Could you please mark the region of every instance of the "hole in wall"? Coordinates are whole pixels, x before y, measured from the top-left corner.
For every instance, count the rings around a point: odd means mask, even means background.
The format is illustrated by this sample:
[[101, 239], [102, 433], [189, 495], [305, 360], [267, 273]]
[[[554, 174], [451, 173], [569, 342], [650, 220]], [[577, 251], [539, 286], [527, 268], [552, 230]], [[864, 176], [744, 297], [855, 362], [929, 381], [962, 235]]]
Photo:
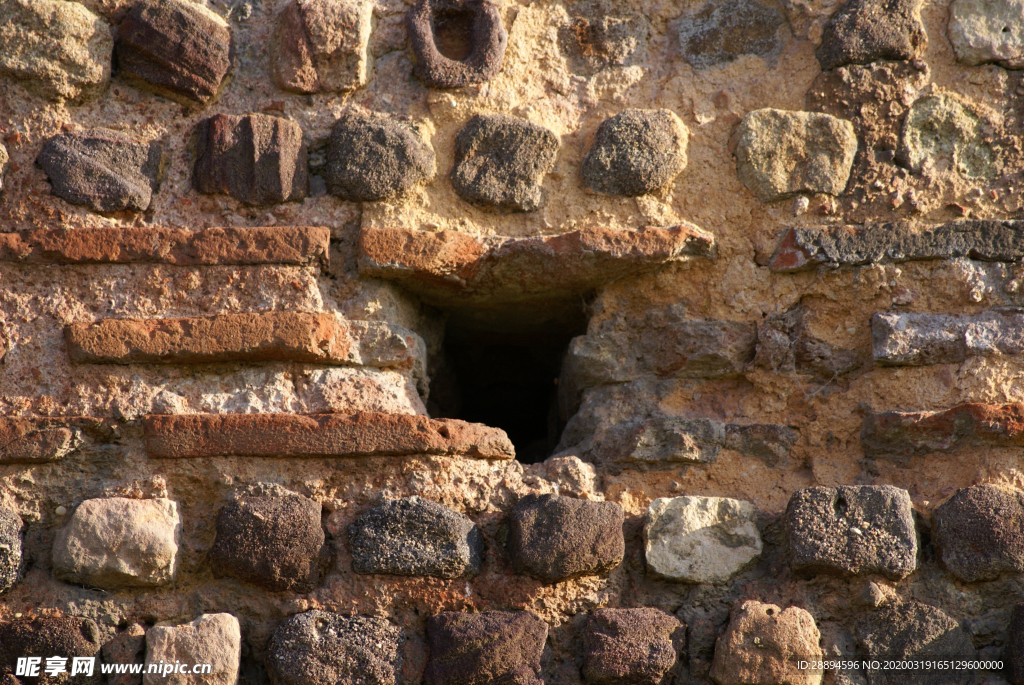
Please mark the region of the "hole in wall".
[[468, 10], [450, 9], [436, 12], [433, 19], [435, 44], [439, 52], [446, 58], [457, 61], [462, 61], [469, 57], [473, 47], [472, 42], [473, 26], [475, 19], [475, 13]]

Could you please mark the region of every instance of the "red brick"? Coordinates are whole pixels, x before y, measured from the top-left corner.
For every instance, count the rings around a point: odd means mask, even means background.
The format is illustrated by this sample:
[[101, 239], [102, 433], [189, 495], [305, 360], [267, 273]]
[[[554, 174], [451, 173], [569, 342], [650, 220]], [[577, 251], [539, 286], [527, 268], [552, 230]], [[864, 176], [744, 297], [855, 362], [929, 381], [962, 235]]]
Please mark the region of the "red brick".
[[978, 403], [967, 403], [942, 411], [903, 412], [895, 411], [866, 415], [861, 438], [865, 454], [869, 456], [881, 455], [903, 457], [939, 452], [950, 452], [965, 445], [1024, 446], [1024, 404], [1011, 404], [993, 405]]

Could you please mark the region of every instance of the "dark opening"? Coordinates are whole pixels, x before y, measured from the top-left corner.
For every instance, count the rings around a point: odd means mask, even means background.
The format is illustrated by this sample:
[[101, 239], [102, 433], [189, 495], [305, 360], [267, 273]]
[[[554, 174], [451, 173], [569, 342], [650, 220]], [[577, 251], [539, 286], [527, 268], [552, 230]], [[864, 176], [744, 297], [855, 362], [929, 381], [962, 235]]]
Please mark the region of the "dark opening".
[[475, 13], [467, 10], [450, 9], [438, 11], [434, 16], [434, 30], [435, 44], [439, 52], [446, 58], [457, 61], [463, 61], [469, 56], [472, 50], [472, 36]]

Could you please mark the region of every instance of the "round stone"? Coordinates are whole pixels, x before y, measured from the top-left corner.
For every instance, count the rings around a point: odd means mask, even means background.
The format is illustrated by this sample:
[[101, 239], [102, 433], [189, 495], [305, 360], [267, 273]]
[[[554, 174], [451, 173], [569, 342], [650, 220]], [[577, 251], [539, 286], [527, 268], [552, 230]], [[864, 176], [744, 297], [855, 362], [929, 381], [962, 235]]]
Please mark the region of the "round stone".
[[583, 181], [588, 189], [601, 194], [625, 196], [638, 196], [648, 194], [666, 186], [685, 168], [687, 161], [688, 130], [678, 116], [666, 109], [651, 110], [629, 109], [602, 122], [595, 136], [594, 143], [583, 162]]

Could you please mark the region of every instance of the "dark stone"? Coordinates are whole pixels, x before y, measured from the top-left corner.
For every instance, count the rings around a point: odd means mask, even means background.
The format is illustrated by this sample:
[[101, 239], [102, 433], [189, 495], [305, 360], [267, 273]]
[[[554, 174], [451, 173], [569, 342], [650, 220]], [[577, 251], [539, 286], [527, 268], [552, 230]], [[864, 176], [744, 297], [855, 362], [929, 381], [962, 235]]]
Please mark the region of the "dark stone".
[[1000, 355], [1018, 355], [1024, 353], [1024, 307], [1000, 307], [974, 314], [956, 315], [914, 313], [877, 312], [871, 317], [872, 353], [875, 364], [887, 366], [916, 366], [962, 362], [971, 357], [996, 357]]
[[569, 24], [559, 28], [559, 42], [562, 53], [570, 59], [574, 72], [592, 75], [607, 67], [630, 66], [642, 63], [647, 57], [648, 41], [651, 30], [650, 21], [642, 14], [630, 11], [610, 0], [583, 0], [567, 7], [570, 17]]
[[424, 685], [544, 685], [539, 675], [541, 669], [540, 660], [547, 634], [547, 625], [533, 614], [525, 611], [491, 611], [480, 613], [444, 612], [430, 618], [427, 625], [430, 657], [424, 675]]
[[681, 17], [678, 24], [678, 37], [683, 56], [695, 69], [704, 69], [730, 63], [745, 55], [753, 55], [767, 60], [776, 58], [780, 53], [785, 39], [780, 30], [786, 25], [784, 16], [778, 9], [760, 4], [752, 0], [721, 0], [707, 3], [695, 12]]
[[353, 570], [357, 573], [379, 573], [401, 575], [419, 575], [446, 578], [457, 578], [477, 574], [481, 568], [482, 538], [476, 526], [467, 516], [434, 502], [413, 496], [408, 498], [388, 501], [359, 515], [349, 529], [350, 550], [353, 557]]
[[935, 510], [933, 539], [942, 564], [956, 577], [969, 582], [995, 579], [1003, 573], [1019, 573], [1024, 571], [1024, 493], [992, 485], [984, 484], [961, 489]]
[[19, 515], [11, 509], [4, 507], [0, 507], [0, 593], [6, 592], [16, 583], [19, 577], [22, 563], [22, 529], [23, 523]]
[[821, 43], [815, 53], [823, 71], [851, 64], [866, 64], [880, 60], [911, 60], [919, 56], [928, 41], [919, 14], [920, 0], [847, 0], [832, 16], [824, 29]]
[[767, 465], [772, 467], [785, 466], [792, 448], [799, 438], [798, 432], [786, 426], [778, 424], [727, 424], [725, 428], [725, 448], [760, 459]]
[[620, 564], [624, 556], [623, 509], [615, 502], [597, 502], [549, 494], [541, 495], [528, 495], [519, 500], [509, 516], [510, 530], [508, 544], [508, 554], [511, 565], [516, 572], [526, 574], [547, 582], [557, 582], [578, 577], [606, 573]]
[[303, 199], [308, 195], [309, 187], [307, 151], [300, 126], [294, 121], [262, 114], [253, 114], [242, 117], [218, 114], [201, 122], [197, 127], [197, 155], [192, 178], [193, 187], [200, 193], [209, 194], [225, 193], [248, 205], [266, 205]]
[[815, 338], [810, 334], [808, 325], [809, 311], [800, 304], [789, 311], [768, 316], [757, 328], [757, 350], [753, 364], [776, 373], [794, 372], [811, 375], [827, 380], [854, 370], [861, 365], [860, 357], [855, 350], [838, 349], [823, 341]]
[[266, 496], [240, 497], [223, 508], [216, 519], [216, 538], [209, 554], [215, 577], [233, 577], [273, 591], [309, 592], [317, 587], [330, 559], [330, 552], [321, 523], [321, 504], [304, 497], [292, 494], [279, 497]]
[[1004, 654], [1007, 662], [1007, 668], [1010, 682], [1014, 685], [1024, 685], [1024, 603], [1015, 605], [1012, 612]]
[[553, 167], [560, 140], [553, 132], [523, 119], [503, 114], [474, 116], [457, 135], [455, 142], [455, 160], [450, 179], [457, 194], [469, 203], [508, 212], [537, 210], [543, 203], [542, 183], [544, 177]]
[[383, 618], [347, 617], [325, 611], [313, 610], [287, 618], [275, 631], [268, 646], [267, 671], [273, 685], [397, 685], [400, 681], [404, 635], [401, 629]]
[[503, 27], [498, 6], [486, 0], [419, 0], [406, 14], [407, 29], [416, 60], [414, 73], [427, 87], [442, 88], [455, 88], [490, 81], [500, 70], [507, 42], [507, 33]]
[[894, 580], [902, 579], [914, 571], [916, 566], [917, 540], [911, 500], [907, 491], [890, 485], [868, 486], [812, 487], [798, 490], [791, 496], [787, 510], [791, 562], [795, 571], [844, 575], [882, 574]]
[[653, 110], [627, 109], [601, 123], [595, 135], [594, 142], [583, 162], [582, 173], [584, 184], [592, 191], [608, 195], [633, 196], [645, 195], [668, 185], [685, 168], [687, 161], [688, 130], [681, 120], [670, 110], [662, 109]]
[[340, 118], [333, 127], [327, 158], [326, 180], [329, 192], [343, 200], [358, 201], [378, 201], [393, 198], [434, 175], [436, 167], [433, 149], [419, 137], [413, 128], [405, 122], [381, 115], [367, 115], [348, 113]]
[[628, 609], [598, 609], [591, 613], [584, 636], [585, 648], [582, 669], [583, 681], [589, 685], [661, 685], [676, 665], [677, 656], [685, 647], [685, 627], [674, 617], [654, 608], [632, 608]]
[[68, 672], [55, 677], [20, 678], [27, 685], [37, 683], [59, 683], [63, 685], [82, 685], [94, 683], [99, 671], [98, 666], [92, 678], [81, 675], [70, 678], [70, 664], [73, 657], [98, 657], [101, 648], [99, 627], [90, 619], [71, 617], [39, 617], [18, 619], [7, 622], [0, 622], [0, 674], [13, 674], [18, 657], [38, 656], [43, 658], [43, 668], [47, 657], [58, 656], [68, 658]]
[[892, 411], [865, 415], [861, 441], [865, 455], [871, 457], [883, 456], [900, 461], [915, 456], [938, 452], [951, 452], [966, 446], [1024, 446], [1024, 404], [1010, 404], [993, 405], [978, 403], [967, 403], [942, 411], [916, 412]]
[[[102, 648], [103, 663], [114, 664], [141, 664], [145, 662], [144, 656], [145, 644], [145, 629], [143, 625], [134, 622], [105, 643]], [[113, 673], [107, 676], [107, 685], [140, 685], [142, 681], [142, 674], [123, 673], [121, 674]]]
[[227, 23], [212, 12], [197, 4], [180, 0], [144, 0], [134, 5], [118, 28], [115, 52], [121, 76], [141, 83], [160, 94], [180, 102], [206, 104], [216, 97], [231, 65], [232, 35]]
[[60, 134], [49, 139], [42, 148], [36, 161], [50, 179], [53, 194], [72, 204], [88, 206], [96, 212], [141, 211], [147, 210], [157, 186], [162, 164], [162, 147], [158, 142], [140, 143], [119, 132], [106, 129], [93, 129]]

